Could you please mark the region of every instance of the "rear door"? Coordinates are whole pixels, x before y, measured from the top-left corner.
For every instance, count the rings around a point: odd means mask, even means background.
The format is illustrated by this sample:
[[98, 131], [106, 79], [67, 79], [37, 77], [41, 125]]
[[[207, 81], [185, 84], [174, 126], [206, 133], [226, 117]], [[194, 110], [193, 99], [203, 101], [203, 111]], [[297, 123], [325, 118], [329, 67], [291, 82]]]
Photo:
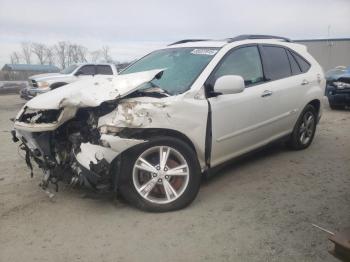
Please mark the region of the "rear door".
[[272, 93], [270, 97], [274, 97], [274, 107], [279, 110], [274, 111], [274, 116], [277, 120], [272, 127], [275, 134], [283, 135], [291, 131], [300, 112], [300, 101], [302, 101], [305, 94], [305, 86], [309, 84], [309, 81], [303, 73], [302, 70], [289, 50], [282, 46], [276, 45], [262, 45], [260, 46], [265, 76], [269, 84], [269, 89]]

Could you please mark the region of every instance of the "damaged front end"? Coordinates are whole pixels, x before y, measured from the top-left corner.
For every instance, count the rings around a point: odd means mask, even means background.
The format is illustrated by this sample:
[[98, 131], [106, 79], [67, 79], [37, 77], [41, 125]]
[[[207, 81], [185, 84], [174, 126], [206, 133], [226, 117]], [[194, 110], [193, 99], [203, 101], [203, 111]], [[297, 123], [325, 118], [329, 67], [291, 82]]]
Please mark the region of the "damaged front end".
[[[44, 174], [43, 179], [40, 185], [45, 191], [50, 183], [54, 185], [56, 192], [58, 189], [58, 182], [62, 181], [67, 184], [74, 185], [78, 184], [90, 187], [100, 191], [103, 190], [110, 190], [113, 184], [110, 168], [111, 163], [123, 149], [142, 142], [142, 140], [123, 139], [116, 136], [109, 135], [115, 140], [119, 138], [121, 146], [119, 152], [112, 150], [108, 142], [109, 138], [108, 135], [102, 135], [97, 127], [99, 117], [112, 111], [115, 107], [115, 103], [108, 103], [96, 108], [86, 108], [78, 109], [74, 117], [61, 125], [57, 125], [67, 109], [59, 110], [38, 110], [34, 112], [25, 108], [21, 116], [15, 123], [15, 131], [12, 132], [14, 141], [20, 141], [20, 149], [25, 150], [25, 160], [33, 176], [33, 169], [32, 162], [36, 163], [38, 167], [42, 169]], [[38, 131], [32, 132], [35, 126]], [[58, 126], [54, 129], [55, 124]], [[44, 130], [45, 126], [48, 130]]]
[[138, 86], [155, 78], [163, 70], [154, 70], [145, 72], [109, 78], [95, 78], [89, 81], [82, 81], [71, 84], [36, 97], [26, 104], [16, 117], [12, 137], [13, 141], [20, 143], [19, 148], [25, 151], [25, 160], [33, 175], [33, 162], [43, 170], [43, 178], [40, 186], [47, 191], [51, 183], [58, 192], [58, 181], [71, 185], [84, 185], [100, 192], [115, 190], [117, 176], [111, 174], [111, 165], [118, 161], [118, 155], [132, 146], [145, 142], [143, 139], [136, 139], [125, 136], [121, 137], [117, 135], [118, 127], [98, 127], [99, 118], [110, 113], [117, 108], [122, 99], [136, 90]]

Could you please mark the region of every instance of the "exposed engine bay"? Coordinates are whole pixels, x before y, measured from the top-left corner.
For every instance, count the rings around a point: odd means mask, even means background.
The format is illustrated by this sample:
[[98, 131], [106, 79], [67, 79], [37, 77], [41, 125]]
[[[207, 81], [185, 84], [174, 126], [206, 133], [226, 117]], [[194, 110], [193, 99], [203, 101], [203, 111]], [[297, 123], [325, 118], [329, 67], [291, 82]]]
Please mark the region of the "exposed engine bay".
[[[87, 144], [90, 146], [101, 144], [101, 135], [97, 127], [99, 117], [108, 113], [116, 108], [116, 101], [105, 103], [96, 108], [84, 108], [78, 109], [74, 118], [59, 126], [55, 131], [33, 132], [20, 131], [20, 133], [13, 132], [13, 137], [14, 141], [21, 140], [20, 148], [25, 151], [25, 156], [26, 162], [31, 171], [31, 176], [33, 173], [32, 160], [44, 171], [44, 176], [41, 185], [42, 189], [46, 189], [50, 183], [54, 185], [56, 191], [58, 191], [58, 181], [73, 185], [79, 184], [97, 189], [98, 187], [110, 190], [111, 180], [111, 176], [109, 175], [110, 165], [104, 157], [103, 153], [95, 154], [95, 161], [89, 161], [89, 172], [85, 172], [86, 168], [77, 161], [76, 157], [81, 151], [81, 144]], [[18, 121], [30, 124], [37, 123], [35, 124], [56, 123], [62, 113], [62, 109], [58, 110], [29, 110], [26, 108]]]

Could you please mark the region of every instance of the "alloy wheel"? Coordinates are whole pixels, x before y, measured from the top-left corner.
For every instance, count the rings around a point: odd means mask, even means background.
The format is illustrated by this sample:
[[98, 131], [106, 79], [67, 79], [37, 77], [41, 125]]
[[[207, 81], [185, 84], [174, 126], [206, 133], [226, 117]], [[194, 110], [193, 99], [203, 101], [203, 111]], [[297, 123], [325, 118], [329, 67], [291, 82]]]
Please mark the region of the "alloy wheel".
[[175, 149], [169, 146], [156, 146], [148, 149], [141, 154], [134, 163], [132, 179], [133, 177], [133, 183], [139, 195], [150, 202], [158, 204], [164, 204], [172, 202], [179, 198], [184, 192], [188, 185], [189, 179], [189, 172], [190, 172], [188, 164], [183, 155]]
[[303, 119], [300, 125], [299, 132], [299, 137], [300, 143], [304, 145], [308, 144], [312, 137], [315, 130], [315, 118], [312, 112], [306, 112], [303, 117]]

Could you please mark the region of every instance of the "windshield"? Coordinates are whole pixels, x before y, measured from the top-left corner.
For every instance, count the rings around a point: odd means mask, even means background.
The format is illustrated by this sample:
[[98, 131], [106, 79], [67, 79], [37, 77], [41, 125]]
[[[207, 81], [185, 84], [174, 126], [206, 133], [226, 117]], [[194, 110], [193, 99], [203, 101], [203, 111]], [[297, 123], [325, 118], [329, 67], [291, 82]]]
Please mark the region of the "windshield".
[[195, 80], [218, 51], [218, 48], [173, 48], [169, 49], [160, 50], [153, 52], [137, 61], [120, 73], [120, 75], [156, 69], [166, 69], [160, 79], [155, 79], [151, 82], [146, 84], [143, 88], [155, 87], [159, 87], [172, 95], [179, 94], [187, 91]]
[[72, 65], [71, 65], [68, 67], [64, 69], [59, 73], [63, 74], [69, 74], [73, 72], [78, 66], [79, 65], [74, 64]]

